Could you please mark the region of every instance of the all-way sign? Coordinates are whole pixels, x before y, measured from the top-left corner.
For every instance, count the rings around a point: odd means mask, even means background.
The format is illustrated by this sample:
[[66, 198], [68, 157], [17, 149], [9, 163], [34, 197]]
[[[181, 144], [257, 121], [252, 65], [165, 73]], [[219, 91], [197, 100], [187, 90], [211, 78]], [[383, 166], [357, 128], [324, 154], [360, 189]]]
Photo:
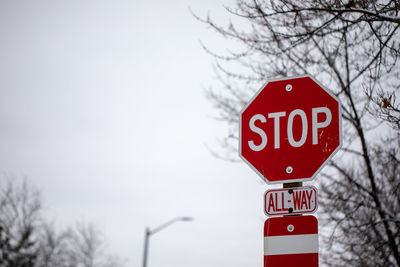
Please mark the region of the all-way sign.
[[295, 214], [312, 213], [316, 211], [317, 207], [317, 189], [311, 185], [307, 187], [289, 188], [268, 190], [265, 194], [264, 202], [265, 204], [265, 211], [266, 215], [271, 216], [284, 215]]

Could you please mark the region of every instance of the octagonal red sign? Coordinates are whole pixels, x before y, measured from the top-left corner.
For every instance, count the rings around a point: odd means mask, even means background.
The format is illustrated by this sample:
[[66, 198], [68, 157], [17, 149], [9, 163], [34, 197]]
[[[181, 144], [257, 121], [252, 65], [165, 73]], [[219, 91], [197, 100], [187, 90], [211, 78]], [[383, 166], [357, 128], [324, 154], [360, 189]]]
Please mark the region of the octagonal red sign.
[[304, 181], [313, 179], [331, 157], [341, 148], [341, 108], [337, 97], [324, 87], [310, 75], [270, 81], [262, 87], [243, 109], [240, 115], [240, 127], [239, 150], [241, 158], [269, 183], [279, 183]]

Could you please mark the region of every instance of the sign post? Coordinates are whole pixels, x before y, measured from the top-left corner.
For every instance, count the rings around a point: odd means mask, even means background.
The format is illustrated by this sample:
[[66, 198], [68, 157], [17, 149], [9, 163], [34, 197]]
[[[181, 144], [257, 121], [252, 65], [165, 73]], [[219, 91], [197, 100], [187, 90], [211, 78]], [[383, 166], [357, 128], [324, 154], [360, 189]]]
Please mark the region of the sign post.
[[239, 155], [264, 181], [270, 184], [283, 183], [283, 189], [267, 190], [264, 200], [266, 216], [284, 216], [282, 217], [272, 217], [266, 220], [264, 227], [264, 267], [304, 266], [311, 267], [318, 267], [318, 220], [313, 216], [301, 216], [305, 213], [313, 213], [317, 208], [317, 189], [311, 186], [303, 187], [303, 182], [313, 180], [318, 173], [340, 148], [342, 143], [341, 128], [341, 108], [338, 98], [311, 76], [306, 75], [297, 77], [274, 80], [267, 82], [255, 95], [242, 110], [240, 114]]
[[275, 217], [267, 219], [264, 225], [264, 267], [286, 267], [290, 266], [303, 267], [314, 267], [318, 266], [318, 226], [317, 219], [313, 216], [292, 216], [290, 217]]

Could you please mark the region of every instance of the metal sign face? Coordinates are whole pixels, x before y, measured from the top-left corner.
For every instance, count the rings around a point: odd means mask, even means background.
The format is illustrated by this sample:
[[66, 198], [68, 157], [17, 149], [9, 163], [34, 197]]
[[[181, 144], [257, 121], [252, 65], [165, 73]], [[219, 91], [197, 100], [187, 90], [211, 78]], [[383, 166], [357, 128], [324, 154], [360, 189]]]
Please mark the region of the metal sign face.
[[291, 188], [268, 190], [265, 194], [264, 200], [265, 208], [264, 210], [266, 215], [271, 216], [284, 215], [295, 214], [314, 213], [317, 209], [317, 189], [312, 186], [307, 187]]
[[313, 216], [290, 216], [288, 217], [274, 217], [267, 219], [264, 225], [264, 266], [273, 267], [286, 267], [290, 266], [303, 267], [318, 267], [318, 220]]
[[271, 81], [259, 90], [241, 112], [240, 117], [239, 153], [241, 158], [251, 167], [268, 183], [285, 183], [312, 180], [325, 164], [339, 149], [341, 145], [341, 109], [337, 97], [310, 76], [297, 77]]

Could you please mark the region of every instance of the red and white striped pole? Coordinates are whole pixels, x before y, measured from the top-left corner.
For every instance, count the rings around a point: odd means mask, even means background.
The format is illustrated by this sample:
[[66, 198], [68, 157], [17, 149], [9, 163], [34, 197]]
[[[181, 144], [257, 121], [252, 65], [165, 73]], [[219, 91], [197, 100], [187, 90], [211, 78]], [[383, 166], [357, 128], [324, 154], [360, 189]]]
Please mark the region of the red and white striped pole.
[[313, 216], [289, 216], [287, 217], [273, 217], [266, 220], [264, 226], [264, 267], [289, 267], [293, 266], [300, 267], [318, 267], [318, 220]]

